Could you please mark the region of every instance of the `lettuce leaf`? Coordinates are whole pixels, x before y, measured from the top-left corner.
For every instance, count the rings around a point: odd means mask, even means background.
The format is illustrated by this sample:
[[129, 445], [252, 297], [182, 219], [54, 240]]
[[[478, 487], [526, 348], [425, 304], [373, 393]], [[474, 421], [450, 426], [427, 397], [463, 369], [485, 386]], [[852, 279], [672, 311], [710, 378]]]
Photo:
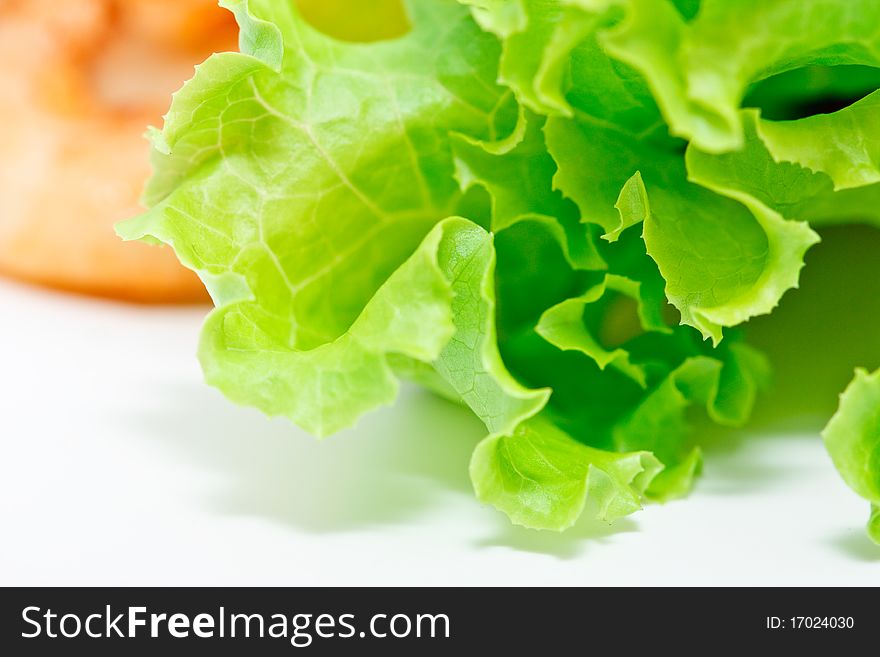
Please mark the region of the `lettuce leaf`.
[[868, 535], [880, 546], [880, 370], [870, 374], [866, 370], [858, 369], [852, 382], [841, 396], [839, 409], [829, 422], [823, 433], [825, 444], [835, 465], [846, 483], [858, 494], [867, 500], [871, 506], [868, 527]]
[[[144, 197], [152, 210], [120, 228], [127, 238], [152, 237], [173, 245], [182, 263], [199, 272], [219, 306], [249, 298], [266, 311], [282, 316], [286, 342], [296, 349], [314, 348], [343, 334], [383, 282], [410, 255], [435, 223], [454, 214], [461, 194], [453, 175], [450, 135], [457, 132], [475, 139], [495, 140], [508, 136], [516, 126], [518, 112], [509, 92], [495, 84], [498, 45], [476, 27], [466, 11], [449, 2], [415, 2], [414, 31], [401, 40], [370, 45], [340, 43], [317, 32], [295, 14], [292, 2], [230, 2], [242, 26], [242, 54], [223, 53], [209, 58], [174, 99], [162, 133], [154, 133], [154, 176]], [[333, 302], [328, 304], [327, 289], [334, 289]]]
[[623, 210], [643, 217], [643, 232], [649, 255], [655, 260], [666, 282], [666, 297], [681, 313], [683, 322], [695, 328], [718, 344], [724, 326], [734, 326], [756, 315], [769, 313], [788, 289], [795, 288], [806, 250], [819, 238], [806, 224], [788, 221], [754, 197], [718, 186], [700, 186], [690, 181], [683, 161], [676, 155], [589, 120], [551, 119], [546, 128], [548, 146], [559, 167], [554, 184], [577, 202], [584, 217], [601, 225], [610, 236], [634, 219], [620, 219], [629, 186], [637, 185], [637, 195], [645, 200]]
[[519, 426], [512, 435], [496, 435], [488, 437], [477, 446], [471, 464], [471, 474], [478, 498], [491, 503], [506, 513], [514, 523], [534, 528], [563, 530], [574, 524], [590, 498], [596, 502], [596, 518], [612, 521], [640, 509], [645, 491], [662, 466], [649, 452], [616, 453], [590, 448], [574, 440], [548, 421], [538, 417]]
[[743, 125], [738, 111], [750, 84], [779, 73], [812, 64], [833, 65], [858, 64], [876, 66], [880, 63], [880, 33], [876, 27], [880, 21], [880, 7], [871, 0], [811, 0], [807, 3], [788, 0], [701, 0], [697, 16], [689, 22], [665, 0], [617, 0], [626, 17], [603, 35], [601, 39], [610, 53], [639, 70], [649, 83], [673, 133], [688, 139], [699, 148], [711, 153], [721, 153], [738, 149], [743, 143]]
[[[241, 52], [213, 54], [174, 97], [162, 128], [150, 130], [154, 174], [144, 193], [147, 212], [118, 226], [123, 238], [165, 243], [206, 283], [216, 306], [205, 322], [199, 355], [207, 380], [233, 400], [291, 420], [319, 437], [335, 433], [378, 406], [394, 402], [402, 377], [436, 391], [480, 417], [488, 434], [474, 449], [469, 473], [478, 497], [526, 527], [560, 530], [573, 525], [587, 507], [606, 522], [687, 493], [700, 472], [707, 424], [742, 427], [769, 381], [767, 358], [744, 342], [737, 326], [773, 310], [798, 283], [806, 252], [819, 240], [814, 227], [853, 221], [880, 224], [880, 140], [876, 93], [828, 114], [768, 118], [742, 104], [755, 85], [781, 109], [795, 90], [772, 82], [781, 73], [824, 66], [880, 66], [880, 7], [867, 0], [407, 0], [404, 19], [388, 2], [382, 5], [407, 32], [361, 33], [355, 0], [333, 0], [350, 33], [366, 43], [342, 42], [320, 31], [287, 0], [222, 0], [239, 22]], [[874, 413], [880, 405], [875, 376], [860, 371], [825, 433], [826, 444], [849, 485], [872, 503], [874, 536], [879, 531]], [[854, 89], [870, 76], [835, 81], [835, 89]]]
[[806, 221], [815, 226], [823, 226], [831, 224], [860, 222], [874, 224], [880, 223], [880, 185], [874, 184], [843, 190], [835, 189], [833, 181], [827, 174], [790, 161], [776, 162], [759, 131], [760, 116], [755, 109], [742, 110], [744, 130], [744, 144], [742, 149], [719, 155], [712, 155], [701, 151], [692, 144], [687, 148], [686, 161], [690, 179], [710, 188], [733, 190], [751, 197], [788, 219]]

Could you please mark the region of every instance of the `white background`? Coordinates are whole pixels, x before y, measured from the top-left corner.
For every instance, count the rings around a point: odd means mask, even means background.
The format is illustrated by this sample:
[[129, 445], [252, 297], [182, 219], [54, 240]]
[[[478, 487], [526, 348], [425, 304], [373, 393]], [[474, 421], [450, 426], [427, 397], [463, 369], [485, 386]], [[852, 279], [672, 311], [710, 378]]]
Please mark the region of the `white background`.
[[689, 499], [648, 508], [610, 527], [587, 519], [566, 534], [535, 532], [511, 526], [505, 517], [475, 501], [467, 476], [468, 457], [481, 432], [480, 424], [452, 405], [409, 388], [394, 407], [369, 415], [355, 428], [320, 443], [282, 420], [269, 420], [256, 411], [237, 407], [203, 384], [194, 354], [204, 308], [148, 309], [58, 294], [0, 281], [0, 585], [515, 585], [722, 584], [733, 585], [880, 584], [880, 551], [863, 535], [868, 506], [842, 484], [824, 452], [818, 434], [730, 438], [730, 446], [708, 452], [703, 477]]

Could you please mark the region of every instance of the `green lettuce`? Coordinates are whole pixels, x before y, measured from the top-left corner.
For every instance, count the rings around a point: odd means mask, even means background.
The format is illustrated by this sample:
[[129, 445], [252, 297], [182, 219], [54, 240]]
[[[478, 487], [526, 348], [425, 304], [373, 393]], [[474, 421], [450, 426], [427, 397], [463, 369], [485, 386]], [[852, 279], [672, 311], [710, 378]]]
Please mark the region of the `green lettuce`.
[[858, 369], [852, 382], [841, 396], [839, 409], [829, 422], [823, 433], [825, 444], [841, 476], [854, 491], [869, 501], [871, 508], [868, 525], [868, 535], [880, 546], [880, 370], [870, 374], [862, 369]]
[[[123, 238], [165, 243], [203, 280], [216, 305], [204, 325], [199, 355], [207, 380], [234, 401], [285, 417], [321, 438], [354, 424], [366, 411], [394, 402], [401, 378], [414, 381], [468, 408], [486, 425], [486, 438], [475, 447], [470, 472], [477, 496], [526, 527], [561, 530], [574, 524], [586, 508], [610, 522], [649, 502], [685, 496], [701, 471], [702, 445], [711, 425], [743, 426], [771, 376], [767, 358], [745, 342], [737, 326], [772, 311], [798, 283], [806, 252], [820, 239], [812, 228], [851, 221], [880, 222], [880, 123], [875, 93], [831, 113], [767, 118], [748, 99], [781, 109], [798, 91], [774, 78], [829, 67], [880, 66], [880, 6], [869, 0], [413, 0], [404, 3], [411, 28], [403, 37], [366, 44], [335, 40], [308, 23], [289, 0], [222, 0], [240, 24], [240, 52], [211, 55], [174, 97], [162, 128], [150, 130], [154, 174], [143, 197], [149, 210], [117, 227]], [[878, 535], [877, 379], [860, 374], [825, 433], [829, 450], [848, 483], [874, 506], [873, 536]], [[855, 72], [833, 88], [853, 92], [871, 78]]]

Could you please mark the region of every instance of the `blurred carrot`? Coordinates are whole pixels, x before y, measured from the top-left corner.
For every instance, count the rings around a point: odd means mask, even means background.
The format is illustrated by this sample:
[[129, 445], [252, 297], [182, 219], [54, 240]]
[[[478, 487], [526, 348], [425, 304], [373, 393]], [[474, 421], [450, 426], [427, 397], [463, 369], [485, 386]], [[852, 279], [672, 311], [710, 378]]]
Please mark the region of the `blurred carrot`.
[[[172, 92], [193, 73], [193, 66], [212, 52], [236, 49], [237, 31], [231, 14], [211, 0], [0, 0], [0, 88], [4, 89], [0, 119], [0, 273], [66, 289], [139, 301], [192, 301], [206, 298], [196, 275], [180, 267], [171, 251], [136, 243], [123, 243], [113, 234], [113, 223], [141, 212], [137, 198], [149, 173], [148, 146], [142, 135], [147, 124], [160, 125]], [[294, 0], [307, 21], [335, 38], [360, 41], [397, 37], [407, 30], [407, 18], [399, 0]]]
[[207, 298], [196, 276], [179, 265], [170, 250], [120, 242], [111, 228], [116, 221], [141, 211], [137, 198], [149, 173], [148, 147], [142, 135], [147, 124], [160, 124], [171, 93], [193, 72], [193, 65], [214, 51], [236, 47], [236, 29], [230, 15], [212, 0], [0, 0], [0, 85], [4, 90], [0, 120], [0, 272], [52, 286], [139, 301], [183, 301]]

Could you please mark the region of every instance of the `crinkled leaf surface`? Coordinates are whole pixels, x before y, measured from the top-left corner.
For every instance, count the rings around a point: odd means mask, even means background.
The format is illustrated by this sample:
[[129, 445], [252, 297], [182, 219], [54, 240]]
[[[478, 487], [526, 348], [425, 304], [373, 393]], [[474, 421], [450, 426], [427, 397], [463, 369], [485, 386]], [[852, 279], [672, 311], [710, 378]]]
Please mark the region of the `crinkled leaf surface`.
[[826, 174], [831, 180], [836, 190], [845, 190], [880, 183], [880, 92], [875, 92], [842, 110], [829, 114], [819, 114], [793, 121], [759, 121], [758, 130], [764, 142], [776, 161], [797, 163], [813, 171]]
[[880, 62], [880, 7], [872, 0], [736, 0], [702, 0], [696, 17], [689, 22], [666, 0], [618, 0], [626, 17], [600, 37], [608, 51], [641, 71], [650, 85], [673, 132], [688, 139], [707, 152], [718, 153], [737, 149], [742, 144], [743, 130], [738, 110], [750, 84], [778, 73], [806, 65], [859, 64], [877, 66]]
[[880, 223], [880, 185], [875, 184], [844, 190], [835, 190], [830, 176], [792, 162], [776, 162], [756, 128], [759, 117], [755, 110], [743, 110], [744, 136], [743, 149], [715, 156], [690, 145], [687, 151], [687, 167], [690, 179], [710, 188], [734, 190], [751, 197], [788, 219], [808, 221], [812, 225], [852, 222]]
[[479, 498], [489, 502], [506, 512], [514, 523], [536, 528], [564, 529], [575, 523], [583, 510], [588, 497], [595, 499], [598, 519], [610, 521], [629, 514], [641, 507], [645, 490], [662, 466], [648, 452], [614, 453], [590, 448], [572, 439], [550, 422], [539, 416], [523, 424], [511, 435], [488, 436], [476, 449], [471, 464], [471, 475]]
[[563, 350], [576, 350], [593, 359], [601, 370], [610, 365], [635, 380], [642, 386], [646, 385], [646, 374], [643, 368], [631, 362], [628, 352], [620, 347], [610, 348], [604, 346], [598, 332], [607, 313], [605, 305], [623, 297], [633, 300], [638, 304], [638, 315], [641, 329], [647, 331], [655, 330], [665, 332], [669, 330], [663, 322], [658, 308], [641, 296], [641, 283], [625, 277], [608, 274], [603, 281], [580, 296], [568, 299], [550, 308], [543, 313], [536, 328], [537, 333], [553, 345]]
[[868, 533], [875, 542], [880, 544], [880, 518], [877, 513], [880, 506], [880, 370], [870, 374], [866, 370], [858, 369], [850, 385], [841, 396], [839, 408], [826, 427], [823, 433], [825, 444], [837, 469], [850, 488], [870, 502], [871, 506], [868, 528]]
[[[308, 397], [344, 405], [347, 393], [331, 384], [316, 387], [279, 385], [267, 348], [308, 358], [315, 376], [324, 376], [352, 358], [329, 346], [373, 325], [362, 318], [371, 299], [385, 307], [398, 301], [373, 297], [441, 219], [451, 214], [460, 195], [453, 174], [450, 134], [457, 131], [476, 139], [497, 140], [515, 129], [516, 113], [508, 92], [494, 84], [497, 44], [477, 28], [465, 10], [450, 2], [413, 3], [414, 32], [397, 41], [367, 46], [338, 43], [313, 30], [295, 14], [291, 3], [265, 2], [229, 2], [241, 23], [244, 54], [217, 54], [199, 68], [195, 77], [176, 95], [162, 133], [155, 135], [154, 164], [157, 171], [146, 193], [153, 209], [119, 228], [126, 237], [152, 236], [172, 245], [182, 262], [202, 275], [218, 306], [205, 328], [202, 359], [211, 379], [232, 397], [254, 403], [269, 412], [286, 412], [308, 427], [328, 430], [351, 423], [347, 409], [334, 422], [323, 405], [304, 401]], [[387, 401], [392, 387], [384, 369], [369, 402]], [[385, 344], [386, 350], [415, 356], [396, 341], [408, 328]], [[303, 398], [295, 412], [290, 409], [292, 391]], [[244, 336], [254, 349], [238, 344]]]
[[[585, 218], [601, 225], [611, 236], [621, 228], [620, 206], [633, 213], [619, 201], [637, 172], [644, 184], [646, 202], [637, 208], [644, 217], [644, 237], [650, 256], [655, 260], [666, 282], [666, 297], [681, 313], [683, 322], [697, 328], [706, 337], [720, 342], [724, 326], [734, 326], [753, 316], [770, 312], [785, 292], [796, 285], [806, 250], [819, 239], [807, 225], [787, 220], [751, 196], [718, 186], [712, 189], [689, 182], [683, 161], [675, 154], [633, 139], [618, 131], [588, 120], [550, 119], [546, 129], [548, 148], [559, 166], [554, 184], [577, 202]], [[625, 218], [624, 225], [635, 221]]]
[[155, 174], [146, 194], [152, 210], [120, 228], [126, 237], [152, 236], [173, 245], [181, 261], [201, 274], [219, 305], [248, 296], [268, 311], [286, 316], [289, 345], [304, 350], [341, 336], [385, 279], [409, 256], [434, 224], [453, 213], [460, 193], [454, 178], [449, 136], [454, 131], [490, 141], [509, 134], [517, 122], [511, 94], [494, 84], [498, 45], [475, 26], [467, 11], [450, 2], [413, 2], [414, 30], [400, 40], [370, 45], [341, 44], [318, 33], [295, 14], [292, 3], [263, 1], [231, 3], [241, 21], [245, 54], [220, 54], [210, 58], [176, 96], [154, 151]]
[[489, 193], [492, 200], [491, 230], [498, 232], [518, 222], [529, 220], [543, 223], [561, 244], [572, 267], [580, 269], [604, 269], [605, 265], [594, 244], [594, 232], [581, 221], [576, 205], [554, 188], [552, 181], [557, 169], [555, 162], [547, 151], [543, 134], [544, 118], [525, 111], [521, 120], [520, 129], [510, 144], [481, 142], [462, 136], [456, 136], [453, 141], [457, 177], [464, 190], [478, 184]]

